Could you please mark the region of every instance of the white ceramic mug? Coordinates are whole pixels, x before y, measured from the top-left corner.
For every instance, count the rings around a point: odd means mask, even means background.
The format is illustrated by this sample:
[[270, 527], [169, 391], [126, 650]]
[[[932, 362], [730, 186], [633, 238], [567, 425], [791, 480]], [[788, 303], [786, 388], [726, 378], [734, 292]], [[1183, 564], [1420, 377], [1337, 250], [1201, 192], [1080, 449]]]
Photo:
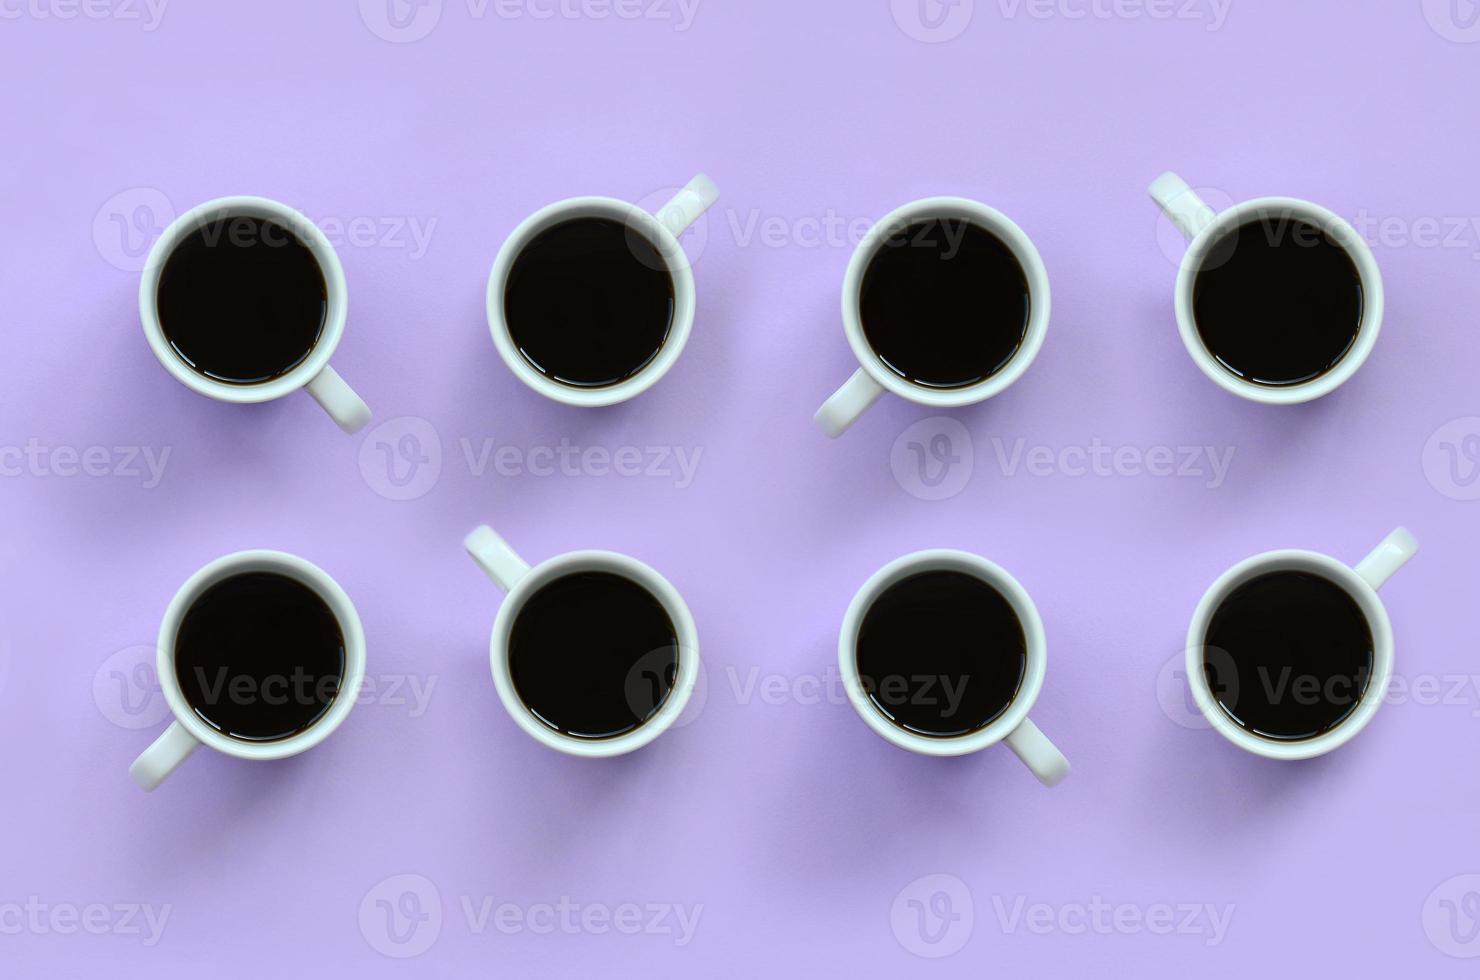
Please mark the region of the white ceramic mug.
[[[827, 436], [836, 438], [853, 425], [882, 394], [889, 391], [912, 402], [935, 408], [954, 408], [979, 403], [1004, 391], [1025, 374], [1042, 346], [1050, 321], [1050, 294], [1048, 274], [1041, 257], [1031, 240], [1010, 218], [984, 204], [960, 197], [938, 197], [920, 200], [897, 208], [874, 226], [856, 248], [845, 275], [842, 294], [842, 319], [847, 340], [861, 367], [817, 411], [813, 419]], [[971, 386], [948, 389], [934, 388], [909, 381], [890, 369], [868, 343], [861, 317], [861, 292], [864, 276], [879, 250], [913, 224], [934, 219], [962, 220], [991, 233], [1008, 246], [1020, 264], [1027, 279], [1030, 298], [1030, 316], [1022, 344], [1011, 361], [999, 371]]]
[[[491, 527], [481, 526], [466, 537], [463, 546], [494, 583], [508, 593], [497, 614], [490, 643], [490, 658], [494, 682], [503, 706], [519, 727], [540, 743], [570, 755], [598, 758], [622, 755], [646, 746], [670, 727], [685, 710], [700, 672], [697, 631], [688, 607], [674, 587], [651, 567], [630, 557], [607, 551], [580, 551], [560, 555], [531, 568]], [[677, 672], [670, 692], [655, 714], [632, 731], [614, 737], [597, 739], [579, 738], [558, 731], [539, 719], [520, 698], [510, 675], [509, 642], [512, 630], [526, 602], [546, 586], [571, 574], [605, 571], [637, 583], [662, 605], [674, 628], [679, 651]]]
[[[319, 744], [342, 724], [356, 703], [365, 673], [366, 651], [363, 628], [352, 602], [342, 588], [322, 569], [296, 556], [277, 551], [255, 550], [226, 555], [201, 568], [179, 589], [164, 615], [157, 648], [157, 680], [176, 721], [130, 766], [130, 774], [142, 788], [153, 791], [202, 744], [235, 757], [252, 760], [271, 760], [294, 756]], [[207, 725], [190, 706], [181, 690], [175, 668], [176, 637], [183, 620], [197, 599], [208, 589], [227, 578], [256, 571], [280, 574], [302, 583], [321, 597], [335, 616], [344, 641], [345, 665], [337, 694], [329, 709], [309, 728], [288, 738], [264, 742], [233, 738]]]
[[[866, 582], [853, 599], [845, 615], [839, 641], [839, 666], [849, 701], [862, 720], [882, 738], [904, 749], [931, 756], [958, 756], [976, 752], [1004, 741], [1044, 785], [1052, 786], [1063, 780], [1071, 768], [1066, 758], [1027, 716], [1042, 690], [1046, 669], [1046, 638], [1040, 615], [1027, 591], [1006, 570], [978, 555], [956, 550], [927, 550], [904, 556], [883, 567]], [[932, 737], [906, 731], [884, 715], [869, 696], [859, 672], [857, 657], [858, 633], [871, 606], [887, 589], [906, 578], [932, 571], [958, 572], [975, 577], [990, 585], [1011, 604], [1022, 627], [1026, 643], [1026, 667], [1018, 693], [1007, 710], [987, 727], [957, 737]]]
[[[218, 400], [234, 403], [260, 403], [280, 398], [304, 387], [344, 431], [354, 433], [364, 426], [372, 414], [366, 404], [328, 364], [343, 335], [347, 316], [347, 292], [343, 268], [335, 251], [325, 234], [304, 215], [282, 203], [261, 197], [235, 196], [209, 201], [185, 212], [166, 229], [150, 251], [141, 279], [139, 300], [142, 325], [152, 350], [169, 373], [192, 390]], [[310, 248], [323, 275], [327, 291], [327, 311], [318, 341], [304, 361], [285, 374], [261, 384], [231, 384], [210, 378], [192, 368], [172, 347], [159, 321], [157, 294], [163, 266], [180, 243], [206, 223], [232, 218], [270, 219], [292, 232]]]
[[[1251, 200], [1217, 213], [1178, 175], [1166, 172], [1148, 189], [1152, 198], [1190, 243], [1181, 264], [1175, 290], [1175, 307], [1180, 336], [1188, 352], [1203, 373], [1228, 392], [1256, 402], [1281, 405], [1304, 403], [1329, 394], [1350, 379], [1362, 366], [1375, 346], [1384, 319], [1385, 297], [1382, 275], [1371, 249], [1351, 224], [1330, 210], [1312, 202], [1286, 197], [1268, 197]], [[1275, 387], [1247, 381], [1222, 365], [1203, 343], [1196, 324], [1193, 299], [1197, 276], [1226, 234], [1253, 220], [1299, 220], [1321, 230], [1348, 253], [1360, 277], [1364, 296], [1362, 320], [1354, 345], [1334, 368], [1302, 384]]]
[[[702, 174], [695, 177], [654, 215], [620, 199], [593, 196], [572, 198], [546, 206], [525, 219], [506, 239], [493, 264], [487, 288], [487, 315], [494, 344], [511, 371], [529, 387], [558, 402], [583, 407], [602, 407], [626, 401], [649, 389], [666, 374], [681, 355], [692, 330], [696, 306], [695, 286], [691, 265], [678, 238], [718, 200], [719, 190], [710, 178]], [[519, 255], [536, 236], [558, 224], [575, 219], [594, 217], [619, 221], [655, 247], [672, 279], [674, 308], [668, 334], [660, 351], [640, 372], [614, 385], [590, 388], [563, 384], [537, 371], [517, 348], [505, 317], [505, 296], [508, 276]]]
[[[1321, 756], [1347, 743], [1369, 724], [1384, 699], [1393, 675], [1394, 647], [1391, 623], [1377, 590], [1418, 552], [1418, 540], [1405, 528], [1396, 529], [1354, 568], [1332, 557], [1305, 550], [1274, 551], [1249, 558], [1227, 571], [1210, 587], [1198, 605], [1189, 629], [1185, 661], [1188, 680], [1196, 703], [1213, 728], [1236, 745], [1252, 753], [1272, 759], [1297, 760]], [[1373, 673], [1357, 705], [1336, 727], [1316, 737], [1298, 741], [1284, 741], [1263, 737], [1239, 725], [1219, 703], [1207, 680], [1204, 664], [1207, 631], [1215, 613], [1236, 588], [1264, 574], [1290, 571], [1305, 572], [1320, 577], [1340, 587], [1355, 601], [1370, 627], [1374, 648]]]

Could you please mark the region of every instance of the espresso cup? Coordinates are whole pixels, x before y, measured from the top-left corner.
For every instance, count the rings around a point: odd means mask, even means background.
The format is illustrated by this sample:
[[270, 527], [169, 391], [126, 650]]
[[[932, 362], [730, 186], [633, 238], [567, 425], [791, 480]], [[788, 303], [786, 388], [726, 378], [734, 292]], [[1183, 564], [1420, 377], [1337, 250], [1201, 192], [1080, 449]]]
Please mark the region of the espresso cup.
[[[320, 744], [342, 724], [356, 702], [364, 678], [366, 653], [362, 624], [348, 595], [325, 571], [299, 557], [276, 551], [241, 551], [213, 561], [191, 576], [175, 595], [164, 616], [156, 652], [159, 685], [175, 720], [131, 765], [130, 774], [143, 789], [152, 791], [202, 745], [241, 759], [268, 760], [290, 757]], [[209, 667], [191, 660], [199, 650], [215, 650], [220, 658]], [[245, 627], [274, 633], [244, 639]], [[333, 672], [313, 673], [320, 662], [335, 663]], [[337, 634], [339, 650], [329, 649]]]
[[1179, 333], [1189, 354], [1201, 370], [1224, 390], [1253, 401], [1279, 405], [1303, 403], [1331, 393], [1352, 377], [1370, 356], [1381, 329], [1385, 306], [1383, 278], [1373, 253], [1352, 225], [1325, 207], [1290, 197], [1259, 197], [1217, 213], [1178, 175], [1167, 172], [1150, 185], [1151, 197], [1189, 242], [1176, 282], [1175, 307]]
[[[140, 313], [145, 335], [156, 356], [170, 374], [197, 393], [230, 403], [266, 403], [304, 387], [345, 432], [357, 432], [370, 418], [370, 409], [328, 363], [343, 336], [347, 313], [347, 292], [342, 264], [327, 237], [309, 218], [284, 204], [261, 197], [237, 196], [208, 201], [182, 214], [163, 232], [148, 255], [140, 286]], [[262, 263], [261, 256], [297, 256], [306, 249], [302, 272], [308, 276], [303, 304], [321, 304], [316, 336], [306, 319], [301, 351], [289, 342], [281, 363], [260, 377], [223, 379], [171, 340], [171, 326], [161, 312], [161, 281], [170, 269], [171, 289], [195, 288], [205, 294], [224, 280], [232, 287], [218, 295], [193, 296], [192, 300], [218, 302], [222, 309], [216, 315], [239, 314], [244, 305], [262, 299], [254, 311], [273, 323], [259, 334], [261, 344], [268, 344], [286, 315], [283, 305], [300, 284], [284, 282], [292, 269], [291, 263]], [[180, 259], [184, 270], [175, 273], [170, 263], [184, 247], [197, 241], [198, 232], [216, 255], [214, 270], [220, 272], [222, 256], [238, 255], [247, 264], [239, 275], [204, 275], [199, 264]], [[322, 279], [321, 299], [311, 294], [321, 287], [312, 279], [312, 265]], [[241, 350], [252, 347], [252, 340], [237, 340]], [[207, 321], [200, 330], [208, 335], [215, 325]], [[250, 329], [244, 325], [233, 328], [239, 334]]]
[[474, 560], [507, 595], [496, 616], [490, 644], [493, 679], [502, 704], [518, 726], [541, 744], [571, 755], [597, 758], [624, 755], [652, 742], [678, 719], [692, 694], [699, 672], [698, 636], [689, 609], [673, 586], [649, 566], [629, 557], [606, 551], [580, 551], [561, 555], [531, 567], [493, 529], [483, 525], [468, 535], [463, 544]]
[[[867, 233], [853, 254], [842, 285], [842, 318], [845, 334], [860, 367], [821, 407], [813, 419], [828, 437], [840, 437], [885, 391], [932, 408], [957, 408], [981, 402], [1006, 390], [1025, 373], [1041, 349], [1050, 321], [1049, 278], [1041, 256], [1028, 236], [1007, 216], [979, 202], [957, 197], [936, 197], [913, 202], [891, 212]], [[895, 262], [900, 256], [959, 264], [966, 261], [962, 251], [968, 237], [979, 244], [973, 253], [976, 269], [1001, 267], [1001, 275], [988, 280], [992, 287], [957, 296], [958, 302], [940, 301], [945, 292], [920, 279], [931, 270], [929, 262]], [[895, 318], [901, 321], [912, 361], [943, 363], [949, 377], [924, 377], [870, 340], [885, 335]], [[876, 278], [897, 278], [901, 291], [892, 303], [880, 300], [873, 316], [881, 322], [871, 324], [868, 310]], [[968, 370], [953, 353], [956, 349], [981, 349], [986, 360]], [[929, 329], [922, 328], [915, 316], [930, 319]]]
[[716, 185], [701, 173], [653, 215], [632, 203], [606, 197], [578, 197], [548, 205], [524, 220], [507, 238], [493, 263], [487, 290], [487, 314], [494, 345], [511, 371], [529, 387], [558, 402], [583, 407], [606, 406], [626, 401], [649, 389], [670, 370], [683, 351], [692, 329], [696, 304], [693, 270], [678, 238], [719, 198]]
[[1206, 591], [1193, 616], [1187, 639], [1186, 670], [1194, 700], [1212, 728], [1239, 747], [1262, 757], [1284, 760], [1310, 759], [1340, 748], [1365, 728], [1381, 705], [1392, 679], [1394, 651], [1391, 623], [1377, 590], [1418, 552], [1418, 542], [1410, 532], [1399, 527], [1353, 568], [1327, 555], [1301, 550], [1274, 551], [1248, 558], [1225, 573]]
[[957, 756], [977, 752], [1003, 741], [1044, 785], [1054, 786], [1070, 772], [1067, 759], [1027, 716], [1041, 692], [1046, 672], [1046, 641], [1042, 621], [1030, 596], [1008, 572], [982, 557], [956, 550], [928, 550], [901, 557], [876, 572], [855, 595], [845, 615], [839, 641], [839, 666], [849, 701], [866, 724], [886, 741], [906, 750], [932, 756]]

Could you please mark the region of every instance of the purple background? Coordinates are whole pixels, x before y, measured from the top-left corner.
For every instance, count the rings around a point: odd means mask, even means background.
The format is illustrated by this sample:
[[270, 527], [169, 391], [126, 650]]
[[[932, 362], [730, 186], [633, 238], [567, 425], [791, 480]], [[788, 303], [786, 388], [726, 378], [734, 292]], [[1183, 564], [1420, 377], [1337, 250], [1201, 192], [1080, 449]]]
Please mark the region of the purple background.
[[[981, 0], [958, 37], [921, 40], [908, 3], [702, 0], [691, 21], [525, 15], [448, 0], [428, 37], [386, 40], [383, 2], [170, 2], [156, 25], [114, 0], [66, 20], [67, 0], [29, 0], [0, 19], [5, 379], [0, 397], [0, 502], [7, 668], [0, 668], [0, 971], [10, 976], [303, 974], [565, 976], [602, 968], [653, 976], [1085, 974], [1116, 966], [1144, 977], [1302, 972], [1471, 976], [1480, 942], [1432, 940], [1480, 867], [1480, 698], [1474, 629], [1476, 441], [1480, 231], [1475, 32], [1419, 0], [1233, 1], [1222, 24], [1205, 1], [1176, 0], [1192, 19], [1159, 18], [1132, 0], [1025, 7]], [[1054, 284], [1054, 318], [1041, 358], [1013, 391], [955, 416], [969, 431], [976, 464], [961, 493], [935, 502], [891, 466], [891, 446], [932, 410], [886, 398], [837, 443], [812, 428], [811, 413], [854, 368], [836, 309], [853, 224], [933, 193], [977, 197], [1012, 215], [1039, 244]], [[359, 605], [378, 693], [320, 748], [285, 763], [253, 764], [202, 751], [153, 796], [138, 791], [125, 768], [164, 726], [147, 686], [125, 691], [176, 587], [208, 559], [250, 546], [298, 552], [333, 573]], [[1349, 748], [1308, 765], [1266, 763], [1184, 724], [1179, 664], [1187, 622], [1206, 585], [1234, 561], [1268, 548], [1305, 546], [1354, 562], [1398, 523], [1413, 528], [1425, 551], [1383, 591], [1396, 628], [1398, 675], [1441, 685], [1432, 698], [1397, 698]], [[202, 399], [166, 376], [139, 334], [135, 270], [149, 231], [200, 200], [242, 192], [278, 197], [324, 223], [379, 229], [340, 248], [351, 289], [350, 324], [333, 363], [376, 410], [370, 431], [346, 438], [304, 394], [248, 409]], [[1223, 395], [1194, 368], [1175, 333], [1171, 295], [1179, 249], [1144, 188], [1170, 166], [1220, 204], [1268, 193], [1310, 197], [1369, 227], [1390, 296], [1386, 329], [1368, 366], [1337, 395], [1300, 409], [1269, 409]], [[585, 546], [630, 552], [670, 577], [697, 617], [707, 675], [698, 717], [637, 755], [606, 763], [569, 759], [539, 747], [503, 714], [488, 673], [487, 639], [500, 596], [460, 550], [462, 534], [486, 520], [534, 561]], [[486, 274], [503, 237], [539, 205], [581, 193], [652, 203], [702, 169], [720, 184], [723, 200], [694, 234], [699, 315], [686, 356], [652, 392], [613, 410], [581, 411], [545, 401], [514, 379], [495, 354], [483, 315]], [[977, 551], [1007, 566], [1037, 599], [1050, 641], [1049, 677], [1033, 716], [1076, 766], [1059, 789], [1042, 789], [1004, 746], [959, 761], [918, 758], [887, 745], [810, 680], [835, 678], [837, 626], [856, 587], [896, 555], [939, 545]], [[694, 935], [474, 931], [464, 901], [703, 907]], [[1005, 472], [993, 440], [1030, 447], [1232, 447], [1227, 479]], [[667, 447], [702, 453], [695, 478], [475, 474], [463, 446], [559, 447]], [[5, 917], [32, 898], [48, 908], [141, 902], [172, 909], [156, 945], [126, 929], [68, 935]], [[1226, 935], [1109, 928], [1077, 933], [1075, 909], [1098, 900], [1144, 914], [1160, 903], [1234, 907]], [[417, 960], [399, 960], [374, 901], [401, 874], [423, 876], [422, 909], [441, 908], [440, 932]], [[163, 478], [55, 474], [88, 447], [170, 453]], [[929, 961], [906, 902], [950, 897], [955, 955]], [[379, 444], [442, 461], [420, 498], [395, 501]], [[1068, 915], [1047, 931], [1001, 920], [1021, 899]], [[394, 684], [434, 685], [421, 714]], [[1451, 480], [1446, 443], [1472, 448]]]

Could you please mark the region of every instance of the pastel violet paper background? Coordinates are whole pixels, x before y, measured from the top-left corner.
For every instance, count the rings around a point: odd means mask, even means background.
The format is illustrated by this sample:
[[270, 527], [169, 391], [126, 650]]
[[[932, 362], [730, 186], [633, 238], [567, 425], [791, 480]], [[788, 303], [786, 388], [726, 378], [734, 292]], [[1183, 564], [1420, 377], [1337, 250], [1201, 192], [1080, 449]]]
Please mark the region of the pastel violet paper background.
[[[1480, 83], [1480, 7], [1418, 0], [869, 3], [563, 1], [242, 3], [28, 0], [0, 5], [1, 293], [7, 368], [0, 395], [4, 656], [0, 658], [0, 972], [7, 976], [535, 975], [617, 970], [651, 976], [1063, 976], [1115, 970], [1144, 977], [1284, 975], [1472, 977], [1480, 947], [1480, 689], [1474, 594], [1480, 538], [1480, 183], [1472, 97]], [[356, 600], [369, 638], [369, 689], [341, 732], [310, 754], [268, 765], [201, 752], [153, 796], [135, 789], [125, 769], [165, 724], [150, 662], [161, 613], [180, 582], [214, 556], [251, 546], [288, 549], [326, 567]], [[1041, 358], [1017, 387], [990, 403], [947, 416], [885, 398], [837, 443], [816, 432], [811, 413], [855, 369], [840, 327], [837, 295], [852, 244], [872, 218], [934, 193], [978, 197], [1014, 217], [1038, 243], [1054, 281], [1054, 319]], [[1235, 561], [1272, 547], [1310, 547], [1354, 562], [1398, 523], [1414, 529], [1425, 549], [1383, 592], [1396, 628], [1398, 685], [1370, 729], [1336, 756], [1284, 766], [1241, 755], [1191, 716], [1180, 668], [1186, 625], [1205, 586]], [[1285, 411], [1244, 403], [1212, 387], [1183, 352], [1171, 311], [1179, 243], [1144, 191], [1173, 167], [1219, 205], [1266, 193], [1311, 197], [1358, 223], [1386, 271], [1390, 317], [1370, 364], [1333, 398]], [[589, 763], [543, 750], [504, 716], [489, 676], [486, 642], [500, 596], [458, 547], [464, 533], [486, 520], [533, 560], [588, 546], [632, 553], [672, 579], [697, 617], [707, 672], [686, 723], [634, 757]], [[574, 194], [609, 194], [654, 206], [701, 169], [722, 187], [723, 201], [690, 235], [700, 303], [691, 346], [670, 376], [636, 402], [594, 413], [542, 401], [497, 358], [483, 316], [486, 275], [504, 235], [538, 206]], [[211, 196], [270, 195], [303, 209], [339, 244], [351, 291], [349, 327], [334, 363], [377, 412], [370, 430], [345, 438], [306, 395], [247, 409], [206, 401], [168, 378], [143, 343], [136, 308], [137, 272], [152, 236], [176, 213]], [[1050, 641], [1049, 677], [1033, 717], [1075, 764], [1067, 783], [1045, 791], [1003, 747], [961, 760], [920, 759], [883, 743], [843, 703], [835, 669], [837, 628], [855, 588], [896, 555], [942, 545], [978, 551], [1010, 569], [1037, 599]]]

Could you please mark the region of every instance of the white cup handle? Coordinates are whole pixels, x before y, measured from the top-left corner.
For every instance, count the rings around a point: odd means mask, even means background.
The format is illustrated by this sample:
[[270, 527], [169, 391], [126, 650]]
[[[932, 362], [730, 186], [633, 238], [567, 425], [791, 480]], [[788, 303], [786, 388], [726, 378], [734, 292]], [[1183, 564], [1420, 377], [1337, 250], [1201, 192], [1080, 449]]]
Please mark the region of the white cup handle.
[[358, 432], [372, 416], [369, 407], [332, 367], [326, 365], [320, 373], [307, 383], [307, 390], [341, 428], [348, 433]]
[[1415, 536], [1405, 528], [1399, 527], [1391, 533], [1365, 558], [1355, 568], [1356, 573], [1375, 590], [1381, 588], [1391, 576], [1416, 555], [1419, 549], [1419, 543]]
[[515, 586], [530, 570], [530, 566], [491, 527], [484, 525], [471, 532], [464, 540], [465, 549], [495, 583], [506, 592], [511, 591]]
[[1156, 179], [1149, 188], [1150, 195], [1167, 216], [1189, 241], [1193, 240], [1216, 220], [1216, 212], [1202, 200], [1183, 179], [1174, 173], [1168, 172]]
[[1070, 765], [1067, 759], [1030, 719], [1026, 719], [1006, 737], [1006, 744], [1045, 786], [1055, 786], [1067, 776], [1070, 770]]
[[678, 237], [711, 207], [719, 198], [719, 189], [707, 175], [698, 174], [654, 215], [658, 220], [673, 236]]
[[146, 791], [153, 791], [187, 759], [201, 744], [176, 720], [131, 765], [129, 771], [136, 783]]
[[829, 438], [837, 438], [855, 423], [874, 402], [884, 393], [885, 389], [860, 367], [847, 382], [824, 403], [814, 416], [815, 423]]

